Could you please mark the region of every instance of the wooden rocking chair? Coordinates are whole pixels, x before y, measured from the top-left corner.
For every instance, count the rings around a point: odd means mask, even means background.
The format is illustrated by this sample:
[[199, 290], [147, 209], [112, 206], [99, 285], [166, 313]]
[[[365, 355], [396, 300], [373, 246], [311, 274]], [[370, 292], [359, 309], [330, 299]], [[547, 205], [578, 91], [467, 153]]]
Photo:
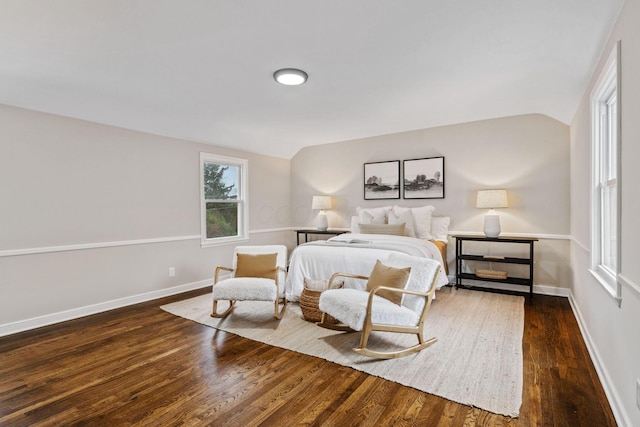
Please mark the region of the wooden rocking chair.
[[[416, 257], [394, 252], [385, 262], [394, 267], [412, 267], [405, 289], [389, 286], [379, 286], [369, 291], [357, 289], [331, 289], [332, 282], [339, 277], [346, 277], [366, 280], [370, 277], [338, 272], [332, 275], [329, 284], [329, 288], [320, 295], [319, 307], [324, 317], [317, 324], [328, 329], [352, 332], [361, 331], [360, 345], [353, 350], [359, 354], [370, 357], [386, 359], [403, 357], [420, 351], [436, 342], [436, 338], [424, 339], [425, 320], [435, 293], [435, 287], [441, 268], [440, 263], [434, 260]], [[368, 349], [367, 345], [370, 334], [377, 331], [415, 334], [419, 344], [394, 351], [385, 352]], [[379, 295], [381, 291], [388, 291], [401, 298], [401, 306]], [[336, 324], [324, 322], [327, 314], [341, 322]]]
[[[284, 286], [285, 288], [287, 248], [283, 245], [265, 245], [263, 246], [240, 246], [235, 248], [234, 253], [233, 268], [218, 266], [215, 271], [214, 284], [212, 288], [213, 304], [211, 317], [222, 318], [230, 314], [233, 310], [237, 301], [274, 301], [274, 315], [275, 319], [281, 319], [286, 309], [287, 303]], [[229, 307], [224, 311], [218, 314], [218, 303], [221, 299], [229, 302]], [[219, 275], [221, 271], [228, 271], [232, 273], [232, 277], [219, 281]]]

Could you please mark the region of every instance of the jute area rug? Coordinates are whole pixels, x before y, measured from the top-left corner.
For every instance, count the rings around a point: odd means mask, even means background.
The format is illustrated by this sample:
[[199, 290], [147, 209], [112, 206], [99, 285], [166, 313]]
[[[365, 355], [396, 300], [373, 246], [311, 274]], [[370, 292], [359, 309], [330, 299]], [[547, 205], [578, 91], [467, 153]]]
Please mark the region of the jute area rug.
[[[199, 323], [263, 343], [317, 357], [457, 402], [511, 417], [518, 417], [522, 399], [522, 380], [523, 374], [522, 339], [524, 323], [524, 297], [450, 288], [445, 288], [438, 292], [427, 317], [425, 331], [426, 338], [437, 337], [437, 342], [421, 352], [399, 359], [377, 360], [357, 355], [351, 350], [359, 344], [359, 333], [347, 333], [327, 330], [303, 319], [298, 303], [290, 303], [282, 320], [273, 319], [273, 303], [239, 301], [233, 313], [225, 319], [210, 318], [212, 295], [208, 294], [162, 306], [163, 310]], [[370, 347], [380, 349], [395, 345], [414, 345], [417, 341], [415, 336], [386, 333], [374, 333], [370, 338]]]

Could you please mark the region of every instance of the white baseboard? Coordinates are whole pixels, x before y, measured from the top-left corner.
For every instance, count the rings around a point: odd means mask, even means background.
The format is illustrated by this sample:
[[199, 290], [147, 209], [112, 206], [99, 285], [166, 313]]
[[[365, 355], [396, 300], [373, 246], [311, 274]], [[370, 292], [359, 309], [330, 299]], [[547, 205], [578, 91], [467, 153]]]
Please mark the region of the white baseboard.
[[555, 286], [545, 285], [534, 285], [534, 294], [538, 294], [552, 296], [556, 296], [568, 298], [571, 292], [570, 288], [564, 288]]
[[577, 322], [592, 361], [593, 361], [597, 374], [603, 387], [608, 401], [611, 407], [612, 411], [617, 423], [621, 427], [632, 427], [631, 422], [623, 406], [618, 402], [622, 401], [616, 390], [604, 365], [597, 349], [593, 343], [593, 341], [585, 324], [579, 308], [571, 292], [569, 292], [569, 302]]
[[173, 287], [127, 297], [63, 311], [0, 325], [0, 337], [53, 324], [86, 316], [110, 310], [151, 300], [211, 286], [213, 282], [211, 278], [210, 279], [194, 282]]

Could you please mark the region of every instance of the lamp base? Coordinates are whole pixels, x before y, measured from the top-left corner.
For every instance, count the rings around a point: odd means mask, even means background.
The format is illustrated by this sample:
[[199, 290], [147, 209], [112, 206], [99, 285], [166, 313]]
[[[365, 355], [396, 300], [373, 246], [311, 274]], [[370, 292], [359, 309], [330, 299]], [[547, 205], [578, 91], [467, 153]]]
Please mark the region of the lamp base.
[[317, 230], [322, 231], [326, 231], [328, 228], [328, 220], [326, 215], [322, 210], [318, 215], [317, 219], [316, 220], [316, 226]]
[[486, 214], [484, 221], [484, 228], [483, 230], [486, 237], [494, 238], [499, 236], [501, 232], [500, 222], [498, 214]]

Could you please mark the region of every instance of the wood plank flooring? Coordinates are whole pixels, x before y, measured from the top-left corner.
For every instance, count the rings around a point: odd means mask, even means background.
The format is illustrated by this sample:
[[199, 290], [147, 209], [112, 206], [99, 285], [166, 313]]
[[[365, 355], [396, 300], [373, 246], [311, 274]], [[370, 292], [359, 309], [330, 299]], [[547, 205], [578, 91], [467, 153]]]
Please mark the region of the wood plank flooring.
[[174, 316], [159, 309], [160, 305], [208, 292], [201, 290], [136, 305], [6, 337], [0, 338], [0, 426], [117, 426], [124, 425], [147, 426], [209, 425], [214, 426], [292, 426], [296, 425], [347, 426], [615, 426], [615, 421], [567, 300], [563, 298], [535, 295], [533, 302], [525, 302], [523, 406], [519, 418], [513, 419], [459, 404], [319, 359], [255, 342]]

